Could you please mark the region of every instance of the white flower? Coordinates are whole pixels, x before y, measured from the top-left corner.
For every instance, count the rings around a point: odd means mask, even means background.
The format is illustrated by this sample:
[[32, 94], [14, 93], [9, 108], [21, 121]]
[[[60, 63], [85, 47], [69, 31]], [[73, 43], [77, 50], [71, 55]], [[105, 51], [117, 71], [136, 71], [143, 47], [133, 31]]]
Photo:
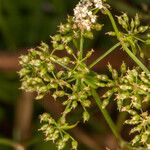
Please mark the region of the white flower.
[[97, 8], [101, 9], [103, 6], [102, 0], [93, 0], [96, 8]]

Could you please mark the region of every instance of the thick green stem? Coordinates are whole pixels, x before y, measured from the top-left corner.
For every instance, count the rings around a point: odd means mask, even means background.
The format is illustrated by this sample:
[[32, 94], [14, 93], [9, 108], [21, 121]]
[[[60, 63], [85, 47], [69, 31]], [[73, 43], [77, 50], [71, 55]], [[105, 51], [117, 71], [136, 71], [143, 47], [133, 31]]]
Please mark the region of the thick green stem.
[[122, 39], [122, 38], [118, 29], [115, 21], [111, 13], [108, 9], [105, 9], [105, 12], [108, 16], [111, 22], [117, 37], [121, 44], [123, 48], [126, 52], [133, 60], [134, 62], [135, 60], [135, 62], [145, 73], [150, 74], [150, 72], [147, 68], [147, 66], [146, 68], [144, 64], [142, 64], [142, 63], [130, 50], [127, 46]]
[[119, 135], [115, 125], [107, 111], [107, 110], [102, 108], [102, 103], [100, 99], [98, 94], [97, 93], [94, 89], [90, 89], [92, 90], [92, 95], [96, 102], [96, 104], [97, 104], [105, 119], [113, 133], [117, 140], [121, 141], [121, 139], [120, 135]]
[[15, 142], [8, 139], [2, 138], [0, 138], [0, 145], [4, 145], [12, 147], [16, 149], [17, 150], [24, 150], [24, 147], [21, 145]]
[[120, 42], [116, 44], [108, 50], [102, 55], [91, 64], [90, 64], [89, 68], [91, 68], [103, 59], [114, 50], [118, 47], [120, 46]]

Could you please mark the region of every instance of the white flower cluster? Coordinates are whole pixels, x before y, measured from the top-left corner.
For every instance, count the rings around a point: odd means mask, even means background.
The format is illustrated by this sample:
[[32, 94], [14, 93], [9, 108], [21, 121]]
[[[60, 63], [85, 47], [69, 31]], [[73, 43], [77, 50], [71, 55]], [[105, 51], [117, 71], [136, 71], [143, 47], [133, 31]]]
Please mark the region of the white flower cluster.
[[92, 10], [93, 8], [97, 8], [101, 9], [103, 7], [102, 2], [101, 0], [81, 0], [77, 5], [74, 10], [74, 20], [77, 26], [82, 30], [86, 30], [90, 31], [91, 29], [91, 27], [96, 21], [97, 16], [94, 14], [93, 14]]

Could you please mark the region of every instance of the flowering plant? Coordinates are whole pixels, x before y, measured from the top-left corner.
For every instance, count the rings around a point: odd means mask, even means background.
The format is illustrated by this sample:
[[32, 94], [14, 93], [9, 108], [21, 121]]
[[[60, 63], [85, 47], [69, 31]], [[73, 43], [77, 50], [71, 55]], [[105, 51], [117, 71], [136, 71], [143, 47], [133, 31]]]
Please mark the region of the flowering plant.
[[[65, 148], [67, 142], [71, 142], [72, 149], [77, 149], [78, 142], [66, 131], [73, 128], [79, 123], [75, 122], [72, 126], [68, 122], [68, 115], [79, 107], [82, 107], [83, 112], [82, 113], [83, 122], [89, 121], [90, 115], [88, 111], [94, 98], [97, 105], [102, 113], [118, 142], [121, 149], [150, 149], [150, 116], [143, 106], [144, 103], [149, 103], [150, 99], [150, 70], [138, 59], [139, 53], [141, 58], [143, 58], [144, 54], [141, 47], [141, 43], [148, 45], [150, 44], [150, 36], [143, 36], [149, 31], [149, 26], [144, 26], [140, 25], [140, 20], [138, 15], [131, 19], [124, 12], [121, 16], [117, 16], [117, 22], [114, 18], [110, 11], [110, 7], [105, 0], [81, 0], [76, 6], [74, 10], [74, 16], [68, 16], [66, 24], [60, 24], [59, 29], [57, 34], [51, 37], [52, 41], [52, 49], [45, 43], [41, 43], [41, 45], [35, 49], [30, 49], [27, 55], [20, 56], [20, 63], [22, 67], [19, 73], [21, 78], [22, 84], [21, 88], [27, 91], [36, 91], [37, 93], [36, 99], [42, 99], [50, 90], [54, 99], [62, 98], [65, 108], [61, 116], [56, 122], [49, 113], [45, 113], [39, 117], [42, 124], [41, 130], [45, 135], [45, 140], [47, 141], [51, 140], [56, 143], [58, 149], [60, 150]], [[90, 58], [94, 51], [93, 48], [86, 53], [84, 53], [84, 39], [93, 39], [94, 37], [93, 30], [100, 31], [103, 29], [103, 25], [97, 22], [100, 11], [104, 15], [108, 16], [113, 27], [113, 31], [105, 33], [110, 36], [116, 37], [119, 42], [115, 44], [101, 56], [89, 65], [85, 61]], [[104, 58], [117, 48], [120, 48], [127, 53], [138, 66], [132, 69], [128, 69], [125, 63], [122, 63], [119, 73], [116, 69], [115, 71], [109, 63], [108, 68], [111, 74], [111, 77], [105, 74], [99, 74], [91, 69]], [[106, 107], [113, 98], [117, 105], [118, 111], [122, 112], [126, 112], [130, 115], [129, 119], [125, 120], [125, 123], [133, 126], [130, 133], [136, 133], [135, 136], [131, 142], [131, 144], [124, 141], [119, 134], [115, 125], [106, 109]], [[98, 92], [101, 88], [106, 88], [107, 90], [103, 95], [99, 95]], [[59, 51], [63, 51], [67, 54], [63, 57], [57, 55]]]

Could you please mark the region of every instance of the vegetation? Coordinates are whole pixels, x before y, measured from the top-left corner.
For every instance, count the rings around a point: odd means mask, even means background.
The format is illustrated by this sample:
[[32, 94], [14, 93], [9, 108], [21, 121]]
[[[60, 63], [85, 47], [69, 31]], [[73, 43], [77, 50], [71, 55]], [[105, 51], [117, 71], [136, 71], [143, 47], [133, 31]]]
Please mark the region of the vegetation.
[[[114, 1], [110, 0], [106, 1], [97, 0], [87, 1], [82, 1], [75, 5], [79, 1], [68, 1], [64, 2], [59, 0], [46, 1], [38, 0], [35, 4], [28, 1], [16, 1], [7, 0], [1, 3], [0, 12], [0, 33], [1, 42], [0, 44], [1, 52], [10, 52], [17, 53], [17, 49], [29, 47], [34, 47], [42, 40], [49, 43], [48, 35], [51, 34], [51, 44], [47, 44], [43, 42], [36, 48], [29, 49], [28, 54], [20, 56], [20, 64], [22, 68], [19, 72], [22, 84], [21, 89], [28, 91], [37, 91], [36, 99], [45, 99], [45, 97], [52, 95], [55, 102], [62, 103], [62, 112], [54, 114], [53, 110], [49, 110], [45, 113], [36, 103], [42, 103], [39, 101], [35, 103], [34, 119], [32, 121], [32, 132], [28, 139], [21, 139], [22, 137], [17, 126], [13, 127], [13, 123], [17, 125], [16, 117], [14, 121], [14, 113], [18, 113], [17, 109], [19, 96], [24, 94], [17, 90], [20, 87], [17, 75], [14, 71], [1, 72], [0, 77], [0, 148], [7, 150], [12, 147], [19, 150], [28, 149], [71, 149], [89, 149], [81, 144], [82, 133], [75, 137], [70, 130], [85, 123], [87, 126], [86, 132], [90, 133], [93, 129], [101, 135], [105, 133], [109, 133], [105, 124], [106, 121], [118, 143], [118, 149], [142, 149], [146, 150], [149, 149], [149, 109], [150, 91], [149, 56], [149, 48], [150, 40], [148, 23], [150, 14], [148, 9], [149, 5], [149, 0], [127, 2], [118, 0]], [[110, 55], [115, 53], [119, 55], [119, 50], [125, 53], [134, 61], [134, 67], [128, 66], [127, 60], [122, 60], [122, 64], [119, 69], [114, 67], [112, 63], [106, 64], [105, 70], [95, 71], [95, 66], [98, 68], [103, 65], [104, 59], [110, 57], [113, 61], [115, 58]], [[24, 113], [25, 108], [27, 113], [32, 107], [31, 103], [29, 107], [22, 102], [21, 113]], [[105, 120], [101, 119], [100, 123], [93, 120], [103, 114]], [[124, 127], [127, 131], [128, 126], [131, 134], [125, 133], [127, 137], [122, 136]], [[102, 48], [100, 54], [97, 59], [93, 60], [93, 55], [98, 55], [100, 46]], [[93, 116], [98, 109], [102, 112], [97, 117]], [[41, 131], [44, 133], [46, 142], [42, 142]], [[26, 96], [27, 100], [33, 99], [33, 94]], [[53, 35], [59, 22], [63, 22], [58, 27], [57, 33]], [[40, 118], [40, 127], [36, 117], [41, 113]], [[85, 143], [91, 149], [96, 149], [89, 144]], [[65, 19], [68, 13], [74, 16], [67, 16], [67, 22]], [[23, 101], [24, 97], [22, 96], [19, 101]], [[117, 112], [118, 116], [111, 114]], [[21, 119], [27, 114], [23, 114]], [[128, 12], [128, 14], [119, 11]], [[54, 102], [52, 100], [49, 105]], [[51, 143], [55, 143], [56, 147]], [[39, 127], [39, 132], [36, 131]], [[73, 11], [71, 9], [75, 7]], [[113, 149], [113, 147], [108, 148]]]
[[[75, 127], [80, 120], [72, 123], [68, 122], [68, 118], [69, 114], [79, 107], [83, 108], [82, 117], [84, 122], [88, 121], [90, 117], [89, 108], [94, 99], [117, 140], [121, 149], [125, 148], [130, 149], [149, 149], [149, 138], [150, 134], [149, 127], [149, 115], [148, 111], [143, 109], [143, 103], [149, 103], [150, 97], [150, 70], [137, 58], [138, 54], [142, 59], [144, 56], [140, 43], [148, 45], [150, 44], [149, 30], [149, 26], [144, 26], [140, 24], [140, 20], [138, 14], [133, 18], [129, 19], [128, 15], [125, 13], [117, 17], [117, 23], [110, 11], [110, 6], [105, 1], [97, 0], [90, 1], [85, 0], [81, 0], [76, 6], [74, 10], [74, 16], [69, 16], [66, 24], [60, 24], [57, 34], [51, 37], [53, 49], [51, 49], [47, 44], [43, 43], [36, 49], [31, 49], [27, 55], [21, 56], [20, 63], [22, 67], [21, 71], [19, 72], [22, 83], [22, 89], [29, 91], [36, 91], [37, 95], [36, 99], [42, 99], [46, 93], [51, 92], [54, 99], [65, 97], [62, 102], [65, 108], [60, 117], [56, 122], [49, 113], [45, 113], [39, 117], [43, 124], [40, 130], [44, 132], [46, 141], [51, 140], [56, 143], [58, 149], [60, 150], [65, 148], [67, 142], [70, 141], [72, 149], [77, 149], [77, 141], [66, 131]], [[94, 39], [94, 30], [100, 31], [106, 26], [101, 24], [97, 21], [98, 16], [102, 17], [102, 14], [108, 16], [114, 30], [106, 33], [106, 34], [117, 38], [118, 42], [115, 44], [95, 61], [89, 65], [85, 62], [90, 58], [94, 51], [93, 49], [85, 53], [84, 50], [84, 41], [87, 39]], [[138, 66], [130, 70], [124, 63], [121, 66], [119, 74], [109, 63], [108, 68], [112, 75], [110, 77], [105, 74], [100, 74], [92, 70], [92, 67], [99, 63], [104, 58], [118, 47], [127, 53]], [[119, 134], [115, 125], [106, 109], [106, 107], [111, 99], [112, 96], [117, 104], [117, 109], [121, 112], [127, 112], [131, 117], [123, 122], [133, 126], [130, 133], [137, 133], [131, 142], [131, 144], [124, 141]], [[65, 51], [66, 54], [63, 58], [57, 55], [57, 51]], [[97, 92], [103, 88], [107, 89], [104, 94], [99, 96]], [[103, 13], [99, 16], [99, 12]]]

